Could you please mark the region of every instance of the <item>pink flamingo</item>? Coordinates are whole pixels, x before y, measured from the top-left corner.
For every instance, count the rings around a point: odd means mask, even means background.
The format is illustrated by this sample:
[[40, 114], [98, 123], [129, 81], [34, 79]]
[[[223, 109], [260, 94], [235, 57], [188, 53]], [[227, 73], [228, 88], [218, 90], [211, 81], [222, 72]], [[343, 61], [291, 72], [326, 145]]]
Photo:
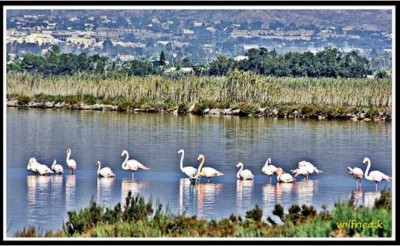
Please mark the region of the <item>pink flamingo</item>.
[[362, 169], [361, 169], [357, 167], [353, 167], [355, 168], [348, 167], [348, 171], [350, 175], [353, 175], [356, 180], [356, 187], [358, 188], [359, 184], [360, 186], [361, 188], [361, 179], [362, 179], [364, 174]]

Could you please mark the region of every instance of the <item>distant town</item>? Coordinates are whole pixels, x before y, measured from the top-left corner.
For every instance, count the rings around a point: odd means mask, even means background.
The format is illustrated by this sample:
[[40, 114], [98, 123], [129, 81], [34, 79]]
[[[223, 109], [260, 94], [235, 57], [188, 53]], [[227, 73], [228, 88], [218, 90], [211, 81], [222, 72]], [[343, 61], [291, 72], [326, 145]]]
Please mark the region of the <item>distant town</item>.
[[[344, 18], [349, 15], [350, 10], [332, 11], [341, 21], [325, 20], [317, 10], [308, 12], [293, 10], [293, 17], [311, 18], [308, 23], [297, 22], [296, 26], [286, 20], [292, 16], [274, 18], [278, 12], [267, 12], [271, 18], [267, 21], [256, 20], [261, 11], [254, 12], [254, 20], [239, 18], [253, 12], [249, 10], [230, 10], [222, 11], [192, 10], [187, 12], [188, 18], [184, 18], [185, 10], [130, 10], [116, 11], [96, 10], [95, 12], [88, 10], [7, 10], [7, 61], [13, 61], [29, 53], [44, 55], [53, 45], [57, 45], [65, 53], [81, 54], [80, 53], [104, 55], [115, 61], [125, 62], [135, 60], [159, 60], [160, 51], [164, 52], [169, 64], [181, 64], [185, 58], [189, 58], [193, 64], [206, 64], [216, 59], [221, 55], [233, 57], [237, 60], [244, 59], [247, 50], [263, 48], [275, 51], [279, 54], [290, 52], [311, 52], [315, 54], [327, 47], [337, 48], [340, 52], [347, 53], [354, 50], [368, 58], [372, 67], [391, 67], [392, 37], [390, 12], [380, 10], [373, 21], [370, 17], [370, 13], [364, 13], [360, 10], [356, 11], [365, 22], [360, 24]], [[236, 13], [235, 18], [228, 18], [229, 13]], [[220, 20], [214, 16], [221, 16]]]

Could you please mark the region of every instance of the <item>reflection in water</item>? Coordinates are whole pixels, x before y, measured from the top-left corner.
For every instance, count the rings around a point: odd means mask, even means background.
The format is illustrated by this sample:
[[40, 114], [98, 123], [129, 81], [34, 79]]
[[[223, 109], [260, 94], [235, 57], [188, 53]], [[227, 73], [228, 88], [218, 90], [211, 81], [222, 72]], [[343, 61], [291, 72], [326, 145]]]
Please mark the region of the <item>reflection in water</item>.
[[371, 192], [365, 192], [364, 195], [364, 206], [367, 207], [373, 207], [376, 199], [379, 199], [380, 195], [380, 192], [373, 192], [369, 191]]
[[276, 185], [276, 203], [279, 204], [283, 205], [284, 204], [293, 204], [293, 198], [292, 191], [294, 190], [295, 184], [293, 183], [279, 183], [279, 181]]
[[276, 202], [276, 198], [275, 200], [276, 194], [276, 189], [275, 185], [271, 184], [264, 184], [262, 187], [262, 195], [263, 213], [266, 215], [270, 215], [274, 209]]
[[179, 184], [178, 205], [178, 213], [181, 214], [184, 212], [189, 212], [189, 214], [196, 214], [196, 209], [195, 205], [196, 205], [195, 199], [197, 194], [197, 188], [195, 184], [192, 184], [188, 178], [181, 178]]
[[364, 205], [363, 202], [363, 193], [361, 189], [357, 189], [353, 190], [349, 197], [350, 200], [351, 195], [354, 195], [354, 205], [357, 206]]
[[113, 205], [113, 200], [112, 202], [113, 194], [113, 187], [115, 182], [115, 178], [97, 178], [97, 201], [101, 206], [110, 207]]
[[296, 185], [298, 197], [298, 204], [301, 205], [313, 205], [313, 197], [318, 188], [318, 181], [316, 180], [302, 180], [304, 181], [297, 182]]
[[121, 186], [121, 204], [122, 208], [125, 204], [127, 195], [130, 190], [132, 194], [132, 197], [134, 197], [139, 194], [145, 190], [148, 193], [150, 182], [149, 180], [142, 181], [138, 181], [134, 179], [128, 178], [123, 178]]
[[35, 225], [35, 223], [41, 221], [41, 219], [48, 216], [48, 211], [50, 208], [48, 205], [50, 198], [49, 188], [51, 177], [49, 176], [40, 176], [29, 175], [27, 178], [28, 193], [27, 194], [27, 225]]
[[215, 201], [218, 194], [222, 191], [223, 185], [224, 184], [216, 183], [199, 183], [197, 186], [197, 208], [198, 216], [200, 217], [204, 217], [208, 216], [209, 217], [213, 216], [218, 209], [218, 208], [214, 207], [216, 206]]
[[67, 175], [66, 178], [65, 188], [66, 206], [66, 211], [70, 211], [74, 209], [76, 200], [75, 193], [76, 179], [76, 175]]
[[242, 214], [243, 210], [243, 209], [247, 209], [251, 206], [251, 202], [252, 192], [254, 184], [254, 180], [241, 180], [237, 179], [236, 193], [237, 212]]
[[49, 207], [49, 213], [52, 219], [53, 218], [57, 218], [57, 215], [59, 215], [62, 213], [63, 205], [63, 197], [62, 199], [63, 193], [63, 176], [61, 175], [54, 175], [52, 176], [51, 177], [51, 207]]

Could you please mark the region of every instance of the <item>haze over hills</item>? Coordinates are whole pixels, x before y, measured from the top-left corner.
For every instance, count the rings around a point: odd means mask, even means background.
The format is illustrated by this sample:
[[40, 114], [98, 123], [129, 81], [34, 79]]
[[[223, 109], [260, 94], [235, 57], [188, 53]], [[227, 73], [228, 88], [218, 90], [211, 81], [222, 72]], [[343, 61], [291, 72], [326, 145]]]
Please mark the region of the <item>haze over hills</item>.
[[[188, 21], [221, 22], [249, 23], [260, 22], [267, 24], [273, 22], [277, 22], [286, 25], [291, 25], [298, 28], [311, 25], [319, 27], [327, 27], [332, 26], [336, 27], [355, 26], [355, 29], [370, 31], [390, 31], [392, 18], [390, 10], [345, 10], [341, 9], [323, 10], [262, 10], [258, 9], [252, 10], [178, 10], [173, 10], [53, 10], [53, 16], [69, 18], [77, 16], [81, 18], [104, 15], [110, 19], [115, 20], [120, 17], [129, 18], [133, 15], [139, 18], [150, 19], [157, 18], [166, 19], [175, 18], [179, 20]], [[8, 17], [32, 14], [32, 13], [39, 14], [51, 15], [51, 10], [9, 10]]]
[[[139, 58], [153, 58], [160, 54], [160, 50], [165, 50], [169, 58], [174, 57], [175, 61], [180, 61], [183, 56], [191, 56], [192, 61], [203, 63], [208, 62], [221, 55], [235, 56], [244, 54], [248, 49], [262, 47], [276, 50], [279, 54], [294, 51], [310, 51], [314, 53], [326, 47], [335, 47], [346, 53], [352, 50], [357, 50], [371, 58], [382, 56], [381, 52], [390, 52], [392, 41], [392, 10], [384, 9], [276, 9], [260, 9], [255, 8], [250, 10], [231, 9], [223, 10], [181, 9], [145, 10], [123, 9], [89, 9], [75, 10], [65, 9], [43, 10], [7, 10], [7, 43], [20, 43], [32, 41], [20, 37], [45, 32], [66, 43], [60, 45], [63, 51], [75, 53], [85, 52], [90, 53], [104, 52], [111, 56], [126, 54]], [[33, 37], [32, 42], [42, 45], [41, 41]], [[113, 43], [104, 46], [106, 40]]]

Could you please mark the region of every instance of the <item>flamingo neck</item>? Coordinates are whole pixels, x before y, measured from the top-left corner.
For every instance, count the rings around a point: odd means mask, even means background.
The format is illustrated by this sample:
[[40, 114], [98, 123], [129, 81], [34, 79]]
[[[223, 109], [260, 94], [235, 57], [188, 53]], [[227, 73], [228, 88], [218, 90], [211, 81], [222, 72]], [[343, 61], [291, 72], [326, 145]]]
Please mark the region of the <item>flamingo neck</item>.
[[56, 161], [54, 161], [51, 167], [51, 169], [54, 169], [54, 167], [56, 163]]
[[101, 168], [101, 163], [99, 162], [97, 162], [98, 168], [98, 174]]
[[69, 151], [67, 151], [67, 156], [66, 161], [68, 162], [70, 158], [71, 152]]
[[129, 160], [129, 155], [127, 151], [124, 151], [123, 154], [127, 156], [126, 157], [123, 163], [122, 162], [122, 167], [124, 170], [128, 170], [129, 169], [126, 164], [127, 164], [128, 158]]
[[184, 152], [182, 152], [182, 154], [180, 162], [180, 168], [182, 172], [184, 171], [183, 168], [183, 162], [184, 156]]
[[198, 168], [197, 173], [200, 173], [205, 161], [205, 159], [203, 156], [201, 159], [201, 162]]
[[268, 158], [267, 161], [267, 165], [271, 165], [271, 158]]
[[368, 162], [367, 167], [367, 168], [365, 172], [365, 178], [369, 180], [373, 179], [370, 177], [368, 172], [369, 172], [371, 164], [371, 162], [368, 158], [367, 160], [367, 164]]
[[240, 178], [240, 174], [242, 171], [244, 167], [243, 165], [240, 165], [240, 168], [238, 172], [237, 173], [237, 178]]

